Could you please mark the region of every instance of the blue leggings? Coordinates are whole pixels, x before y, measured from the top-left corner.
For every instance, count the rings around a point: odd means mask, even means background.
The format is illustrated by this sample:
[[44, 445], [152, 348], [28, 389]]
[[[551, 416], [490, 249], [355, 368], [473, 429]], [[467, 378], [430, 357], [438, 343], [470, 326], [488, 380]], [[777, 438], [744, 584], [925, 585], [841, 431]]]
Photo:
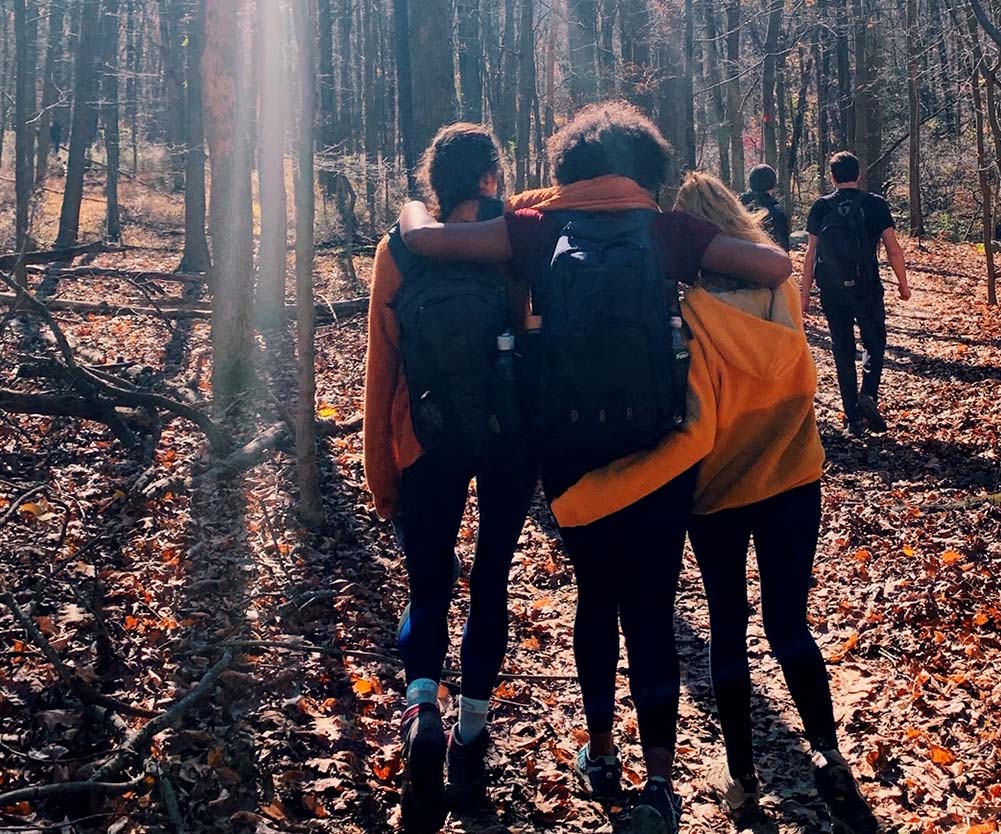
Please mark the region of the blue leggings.
[[494, 686], [505, 654], [508, 637], [507, 588], [512, 557], [535, 489], [536, 471], [521, 459], [474, 467], [447, 460], [427, 453], [402, 473], [399, 525], [410, 584], [410, 614], [408, 627], [401, 632], [400, 647], [408, 683], [420, 678], [439, 680], [448, 649], [448, 614], [453, 592], [455, 545], [467, 499], [470, 480], [475, 476], [478, 507], [478, 527], [475, 556], [469, 579], [470, 606], [461, 646], [461, 694], [475, 699], [488, 700]]

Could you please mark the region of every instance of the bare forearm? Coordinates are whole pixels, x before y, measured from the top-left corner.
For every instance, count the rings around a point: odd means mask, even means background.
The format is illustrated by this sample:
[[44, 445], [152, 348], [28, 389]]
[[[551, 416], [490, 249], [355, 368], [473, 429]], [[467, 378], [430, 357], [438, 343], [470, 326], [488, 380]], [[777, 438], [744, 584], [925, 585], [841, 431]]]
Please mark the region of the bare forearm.
[[406, 246], [419, 255], [444, 260], [465, 260], [483, 263], [505, 263], [513, 258], [504, 218], [475, 223], [441, 223], [431, 216], [424, 204], [418, 201], [411, 201], [404, 206], [399, 219], [400, 232]]
[[792, 267], [788, 254], [778, 247], [756, 244], [719, 234], [710, 244], [703, 257], [702, 265], [710, 271], [743, 279], [772, 289], [780, 286], [791, 275]]
[[887, 257], [891, 267], [897, 279], [899, 286], [907, 286], [906, 264], [902, 250], [898, 250], [894, 251], [887, 251]]

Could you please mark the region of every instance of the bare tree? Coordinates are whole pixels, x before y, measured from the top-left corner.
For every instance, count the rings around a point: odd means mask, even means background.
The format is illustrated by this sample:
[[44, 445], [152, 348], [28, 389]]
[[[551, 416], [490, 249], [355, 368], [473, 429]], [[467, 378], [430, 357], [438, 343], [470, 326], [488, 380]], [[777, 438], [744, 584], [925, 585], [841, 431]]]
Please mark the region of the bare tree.
[[256, 33], [258, 85], [258, 167], [260, 218], [260, 240], [257, 274], [256, 311], [258, 320], [262, 325], [273, 328], [285, 324], [286, 251], [288, 219], [284, 162], [285, 128], [287, 117], [285, 100], [288, 93], [285, 75], [285, 48], [284, 25], [281, 7], [275, 0], [256, 0], [257, 29]]
[[206, 205], [205, 194], [205, 136], [201, 66], [204, 49], [205, 8], [203, 0], [193, 0], [193, 12], [189, 25], [186, 52], [186, 100], [185, 197], [185, 242], [179, 270], [189, 272], [206, 272], [210, 269], [211, 263], [205, 229]]
[[323, 509], [319, 486], [319, 476], [316, 456], [314, 322], [315, 314], [312, 279], [314, 252], [314, 170], [315, 70], [314, 44], [315, 20], [311, 0], [295, 0], [294, 9], [299, 75], [298, 84], [300, 100], [296, 174], [295, 178], [296, 228], [295, 250], [296, 266], [298, 395], [298, 405], [295, 423], [296, 456], [300, 494], [299, 515], [307, 525], [317, 526], [323, 522]]
[[74, 96], [67, 172], [56, 244], [58, 249], [74, 245], [78, 240], [80, 211], [83, 194], [86, 154], [95, 134], [98, 114], [96, 104], [95, 61], [99, 16], [99, 0], [80, 0], [81, 11], [80, 28], [75, 67]]
[[[15, 246], [17, 252], [22, 253], [28, 248], [29, 218], [29, 201], [32, 188], [32, 174], [29, 147], [29, 134], [30, 98], [28, 89], [30, 77], [26, 70], [29, 59], [28, 43], [27, 10], [25, 0], [13, 0], [17, 83], [15, 101], [15, 190], [16, 194], [15, 223]], [[26, 276], [23, 259], [17, 262], [16, 281], [26, 287]]]
[[64, 13], [64, 0], [51, 0], [49, 7], [49, 15], [42, 102], [38, 120], [37, 150], [35, 179], [38, 184], [44, 184], [48, 170], [48, 158], [50, 154], [50, 129], [53, 118], [53, 111], [60, 95], [57, 84], [63, 49]]
[[250, 118], [253, 102], [241, 56], [247, 53], [243, 27], [248, 23], [244, 0], [205, 0], [205, 43], [202, 64], [206, 117], [206, 129], [212, 174], [211, 219], [213, 267], [212, 343], [213, 353], [212, 384], [215, 395], [224, 400], [251, 388], [254, 382], [253, 287]]
[[534, 28], [534, 7], [533, 0], [521, 0], [521, 11], [519, 45], [520, 58], [516, 158], [516, 190], [520, 191], [527, 187], [529, 178], [529, 149], [532, 109], [536, 99], [536, 78]]
[[102, 56], [100, 70], [100, 84], [101, 94], [100, 115], [104, 130], [107, 169], [106, 182], [106, 219], [105, 236], [108, 240], [117, 242], [121, 240], [121, 230], [118, 191], [120, 156], [118, 64], [119, 38], [119, 0], [104, 0], [101, 37]]
[[921, 198], [921, 156], [918, 63], [919, 38], [917, 16], [917, 0], [907, 0], [907, 42], [908, 64], [909, 140], [909, 221], [911, 236], [921, 237], [925, 234]]

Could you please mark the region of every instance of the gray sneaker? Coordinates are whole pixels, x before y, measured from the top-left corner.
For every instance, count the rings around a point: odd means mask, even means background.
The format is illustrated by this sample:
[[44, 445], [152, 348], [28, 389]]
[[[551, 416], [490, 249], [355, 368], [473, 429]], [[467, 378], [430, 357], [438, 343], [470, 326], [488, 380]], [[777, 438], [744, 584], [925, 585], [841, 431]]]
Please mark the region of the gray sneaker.
[[760, 792], [756, 775], [752, 774], [735, 778], [731, 773], [725, 760], [710, 778], [709, 788], [719, 799], [729, 815], [735, 818], [744, 818], [758, 812]]
[[879, 824], [861, 793], [847, 762], [837, 750], [828, 750], [814, 753], [812, 757], [816, 789], [827, 805], [834, 823], [834, 831], [849, 834], [879, 834]]
[[599, 756], [592, 759], [588, 751], [589, 745], [584, 745], [579, 749], [575, 761], [574, 770], [586, 791], [592, 798], [600, 800], [615, 798], [621, 791], [622, 762], [617, 752], [611, 756]]

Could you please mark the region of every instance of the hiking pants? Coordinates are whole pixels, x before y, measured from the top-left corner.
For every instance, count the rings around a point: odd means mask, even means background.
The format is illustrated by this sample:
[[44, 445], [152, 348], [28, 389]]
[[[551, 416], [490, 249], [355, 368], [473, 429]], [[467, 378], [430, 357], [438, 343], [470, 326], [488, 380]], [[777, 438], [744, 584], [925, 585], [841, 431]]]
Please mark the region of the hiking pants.
[[534, 491], [537, 471], [520, 457], [517, 461], [499, 461], [479, 468], [442, 459], [428, 452], [402, 472], [399, 524], [410, 587], [410, 622], [401, 634], [400, 645], [408, 684], [419, 677], [439, 681], [449, 645], [448, 616], [454, 582], [455, 546], [467, 499], [470, 481], [475, 476], [478, 514], [475, 556], [469, 578], [470, 602], [460, 653], [463, 696], [484, 700], [489, 699], [504, 657], [508, 636], [507, 588], [511, 561]]
[[856, 365], [856, 344], [854, 326], [857, 321], [862, 344], [866, 352], [861, 391], [877, 400], [882, 372], [887, 338], [885, 320], [884, 292], [882, 284], [876, 284], [871, 289], [858, 293], [821, 291], [821, 304], [829, 326], [837, 375], [845, 416], [850, 421], [857, 419], [858, 387]]
[[674, 602], [682, 561], [686, 525], [694, 490], [696, 470], [692, 469], [635, 504], [586, 526], [561, 528], [561, 535], [574, 568], [578, 594], [573, 642], [577, 669], [588, 730], [591, 735], [610, 732], [613, 726], [620, 620], [628, 657], [630, 690], [637, 713], [642, 748], [661, 747], [674, 751], [680, 687], [680, 671], [674, 636]]
[[746, 639], [749, 612], [746, 567], [749, 539], [753, 535], [760, 579], [762, 616], [765, 633], [802, 720], [807, 738], [815, 751], [836, 748], [836, 731], [825, 663], [807, 624], [807, 603], [821, 516], [821, 493], [819, 480], [749, 506], [693, 517], [688, 531], [702, 575], [708, 602], [711, 634], [710, 661], [712, 683], [731, 773], [738, 777], [754, 772], [750, 709], [751, 687]]

